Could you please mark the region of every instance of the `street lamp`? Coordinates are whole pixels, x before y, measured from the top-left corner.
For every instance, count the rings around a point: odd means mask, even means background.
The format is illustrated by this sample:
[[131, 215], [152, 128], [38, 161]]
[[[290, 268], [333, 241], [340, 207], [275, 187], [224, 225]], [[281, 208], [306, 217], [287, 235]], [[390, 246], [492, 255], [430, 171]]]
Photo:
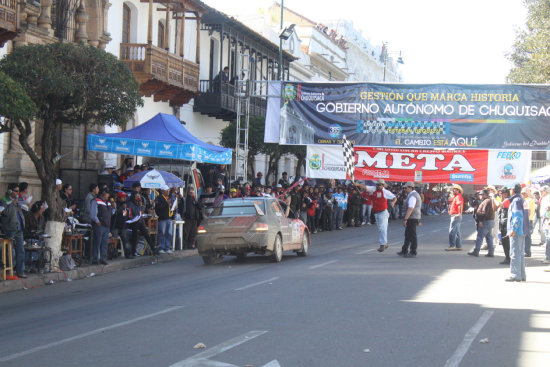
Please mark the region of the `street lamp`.
[[[387, 43], [384, 43], [384, 64], [383, 77], [383, 81], [385, 81], [386, 75], [386, 69], [387, 65], [388, 57], [390, 53], [397, 53], [397, 51], [395, 52], [389, 52], [387, 48]], [[401, 65], [405, 63], [404, 62], [402, 56], [402, 52], [398, 50], [399, 56], [396, 62]]]
[[279, 48], [279, 52], [278, 75], [278, 80], [281, 81], [282, 79], [282, 44], [283, 40], [288, 40], [294, 31], [295, 24], [291, 24], [288, 28], [283, 28], [283, 22], [284, 4], [284, 0], [281, 0], [281, 5], [280, 26], [280, 30], [279, 37], [280, 41]]

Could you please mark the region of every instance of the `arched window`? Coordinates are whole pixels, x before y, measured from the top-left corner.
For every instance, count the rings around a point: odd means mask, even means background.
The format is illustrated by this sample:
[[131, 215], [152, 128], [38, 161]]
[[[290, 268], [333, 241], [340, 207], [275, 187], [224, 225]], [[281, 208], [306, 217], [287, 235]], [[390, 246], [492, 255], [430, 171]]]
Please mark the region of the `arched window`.
[[160, 48], [164, 48], [165, 46], [165, 29], [164, 25], [160, 20], [158, 23], [158, 39], [157, 46]]
[[123, 4], [123, 10], [122, 31], [122, 43], [126, 43], [124, 44], [130, 43], [130, 37], [131, 15], [131, 9], [125, 4]]

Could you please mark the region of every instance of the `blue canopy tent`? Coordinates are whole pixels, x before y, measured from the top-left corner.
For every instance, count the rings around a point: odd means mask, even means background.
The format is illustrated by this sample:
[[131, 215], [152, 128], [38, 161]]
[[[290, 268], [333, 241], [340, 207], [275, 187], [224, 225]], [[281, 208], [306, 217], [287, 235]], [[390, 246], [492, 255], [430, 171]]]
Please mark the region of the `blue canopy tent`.
[[148, 121], [128, 131], [117, 133], [88, 134], [87, 141], [87, 150], [111, 153], [193, 161], [200, 163], [227, 164], [232, 164], [232, 149], [224, 148], [206, 143], [193, 136], [181, 123], [175, 116], [159, 113]]

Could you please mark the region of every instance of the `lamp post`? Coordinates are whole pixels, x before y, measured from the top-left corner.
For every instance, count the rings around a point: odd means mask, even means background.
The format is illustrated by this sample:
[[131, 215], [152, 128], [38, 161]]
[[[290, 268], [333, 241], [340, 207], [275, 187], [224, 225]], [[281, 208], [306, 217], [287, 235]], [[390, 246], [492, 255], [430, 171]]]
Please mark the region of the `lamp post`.
[[[390, 52], [388, 50], [387, 47], [387, 43], [388, 42], [384, 43], [384, 62], [383, 77], [383, 81], [387, 80], [386, 79], [386, 70], [388, 58]], [[401, 57], [402, 53], [401, 51], [397, 51], [395, 52], [391, 52], [392, 53], [399, 53], [399, 56], [396, 62], [399, 64], [404, 64], [404, 62], [402, 56]]]
[[282, 55], [282, 44], [283, 40], [288, 40], [294, 31], [295, 24], [291, 24], [288, 28], [283, 28], [283, 22], [284, 4], [284, 0], [281, 0], [281, 5], [280, 26], [280, 30], [279, 37], [280, 41], [279, 48], [279, 54], [278, 71], [277, 78], [280, 82], [282, 79], [282, 64], [283, 60]]

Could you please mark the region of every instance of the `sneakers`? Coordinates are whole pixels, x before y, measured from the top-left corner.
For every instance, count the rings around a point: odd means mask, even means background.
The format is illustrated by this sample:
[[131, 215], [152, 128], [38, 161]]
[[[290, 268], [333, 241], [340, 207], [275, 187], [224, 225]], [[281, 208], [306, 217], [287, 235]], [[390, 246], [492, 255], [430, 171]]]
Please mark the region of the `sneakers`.
[[160, 254], [164, 254], [166, 252], [162, 249], [161, 249], [157, 252]]
[[504, 265], [508, 265], [510, 264], [510, 260], [508, 259], [506, 259], [504, 260], [498, 264]]
[[476, 252], [472, 251], [468, 252], [467, 254], [471, 256], [477, 257], [480, 255]]
[[450, 247], [445, 248], [445, 251], [460, 251], [463, 249], [461, 248], [456, 247], [452, 246], [448, 246]]
[[494, 254], [489, 254], [489, 253], [484, 256], [486, 257], [494, 257]]
[[398, 252], [397, 251], [397, 255], [398, 255], [402, 257], [407, 257], [408, 255], [408, 253], [405, 253], [402, 251]]
[[168, 254], [170, 254], [174, 252], [172, 251], [169, 249], [164, 252]]
[[519, 282], [522, 280], [513, 277], [509, 277], [504, 280], [507, 282]]

